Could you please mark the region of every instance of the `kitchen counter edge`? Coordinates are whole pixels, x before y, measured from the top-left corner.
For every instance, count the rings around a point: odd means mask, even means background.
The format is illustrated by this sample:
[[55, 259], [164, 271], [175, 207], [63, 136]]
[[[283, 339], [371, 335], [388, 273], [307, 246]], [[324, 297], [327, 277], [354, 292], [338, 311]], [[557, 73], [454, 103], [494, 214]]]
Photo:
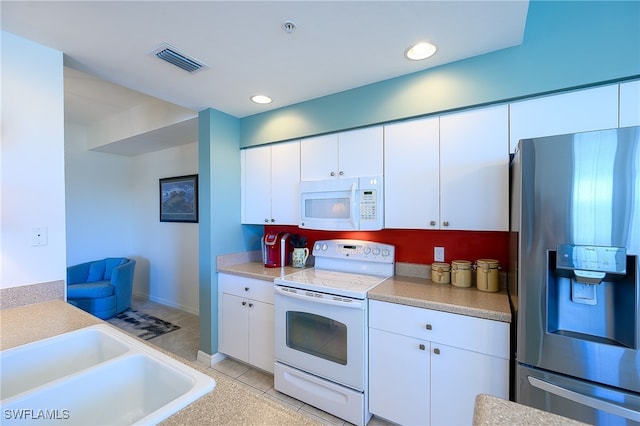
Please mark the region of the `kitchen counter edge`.
[[473, 421], [473, 426], [515, 425], [536, 425], [555, 426], [586, 425], [584, 423], [551, 413], [493, 396], [485, 394], [481, 394], [476, 397]]
[[395, 276], [386, 280], [368, 292], [368, 300], [375, 300], [440, 311], [508, 323], [512, 322], [512, 316], [506, 289], [494, 293], [480, 291], [473, 287], [465, 288], [456, 287], [449, 284], [439, 284], [425, 278], [402, 276]]

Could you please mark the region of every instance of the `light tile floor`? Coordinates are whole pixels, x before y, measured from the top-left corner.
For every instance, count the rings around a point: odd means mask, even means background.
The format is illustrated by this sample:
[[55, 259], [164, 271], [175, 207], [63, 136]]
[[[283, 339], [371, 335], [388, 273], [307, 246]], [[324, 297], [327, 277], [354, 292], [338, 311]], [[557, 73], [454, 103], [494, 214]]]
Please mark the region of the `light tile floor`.
[[[350, 423], [286, 395], [276, 391], [273, 386], [273, 375], [229, 358], [227, 358], [211, 367], [231, 378], [251, 391], [256, 393], [301, 413], [306, 416], [326, 425], [348, 426]], [[180, 326], [180, 329], [149, 340], [149, 342], [183, 358], [192, 361], [197, 361], [197, 354], [199, 346], [199, 319], [197, 315], [151, 301], [134, 297], [132, 308]], [[368, 424], [370, 426], [387, 426], [392, 424], [374, 416]]]

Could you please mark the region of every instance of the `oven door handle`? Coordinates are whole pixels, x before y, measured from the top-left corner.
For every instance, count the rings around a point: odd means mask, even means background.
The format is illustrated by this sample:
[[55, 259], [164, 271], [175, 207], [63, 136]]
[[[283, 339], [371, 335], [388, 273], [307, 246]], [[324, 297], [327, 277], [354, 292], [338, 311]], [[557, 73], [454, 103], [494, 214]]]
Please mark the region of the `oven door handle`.
[[338, 306], [344, 308], [350, 308], [364, 310], [365, 306], [366, 300], [349, 299], [349, 301], [343, 301], [330, 299], [310, 297], [302, 294], [294, 293], [285, 290], [281, 287], [276, 285], [275, 288], [275, 292], [280, 295], [287, 297], [299, 299], [309, 302], [328, 305]]

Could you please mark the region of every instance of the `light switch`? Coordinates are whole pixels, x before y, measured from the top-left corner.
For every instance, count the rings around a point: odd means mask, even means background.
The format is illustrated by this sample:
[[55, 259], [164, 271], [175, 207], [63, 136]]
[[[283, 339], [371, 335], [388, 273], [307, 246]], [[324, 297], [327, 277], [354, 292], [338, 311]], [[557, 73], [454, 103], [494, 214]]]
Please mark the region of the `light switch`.
[[32, 246], [46, 246], [48, 243], [48, 236], [47, 227], [34, 227], [32, 230]]

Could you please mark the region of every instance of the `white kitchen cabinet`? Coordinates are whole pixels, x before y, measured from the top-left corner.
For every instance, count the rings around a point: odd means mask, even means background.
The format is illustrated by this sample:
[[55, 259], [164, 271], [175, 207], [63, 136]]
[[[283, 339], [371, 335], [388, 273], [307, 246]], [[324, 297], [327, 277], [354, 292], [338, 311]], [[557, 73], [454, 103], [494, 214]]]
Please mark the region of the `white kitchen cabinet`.
[[430, 411], [430, 342], [381, 330], [370, 328], [369, 333], [369, 363], [370, 367], [369, 406], [371, 412], [378, 416], [402, 425], [411, 425], [426, 424]]
[[242, 223], [249, 224], [276, 224], [297, 225], [299, 221], [298, 187], [300, 179], [300, 141], [294, 141], [249, 148], [242, 151]]
[[420, 229], [487, 230], [508, 231], [509, 162], [508, 145], [508, 106], [502, 105], [436, 117], [407, 121], [385, 126], [385, 228]]
[[309, 181], [368, 176], [381, 176], [383, 172], [383, 139], [381, 126], [375, 126], [366, 128], [302, 139], [300, 148], [301, 166], [301, 181]]
[[618, 84], [559, 94], [521, 101], [510, 104], [510, 152], [514, 152], [519, 140], [523, 139], [597, 130], [618, 128]]
[[439, 116], [405, 121], [384, 126], [385, 225], [386, 228], [414, 229], [438, 229], [440, 212], [439, 149]]
[[619, 101], [619, 127], [640, 126], [640, 80], [634, 81], [620, 84]]
[[399, 424], [444, 425], [471, 424], [476, 395], [482, 393], [508, 399], [509, 387], [509, 324], [485, 319], [378, 301], [369, 300], [369, 408], [373, 414]]
[[499, 231], [509, 231], [509, 191], [508, 106], [501, 105], [440, 116], [440, 219], [441, 229]]
[[273, 373], [275, 357], [274, 353], [274, 333], [273, 282], [253, 279], [221, 273], [218, 277], [220, 306], [219, 337], [219, 348], [220, 352], [269, 372]]

